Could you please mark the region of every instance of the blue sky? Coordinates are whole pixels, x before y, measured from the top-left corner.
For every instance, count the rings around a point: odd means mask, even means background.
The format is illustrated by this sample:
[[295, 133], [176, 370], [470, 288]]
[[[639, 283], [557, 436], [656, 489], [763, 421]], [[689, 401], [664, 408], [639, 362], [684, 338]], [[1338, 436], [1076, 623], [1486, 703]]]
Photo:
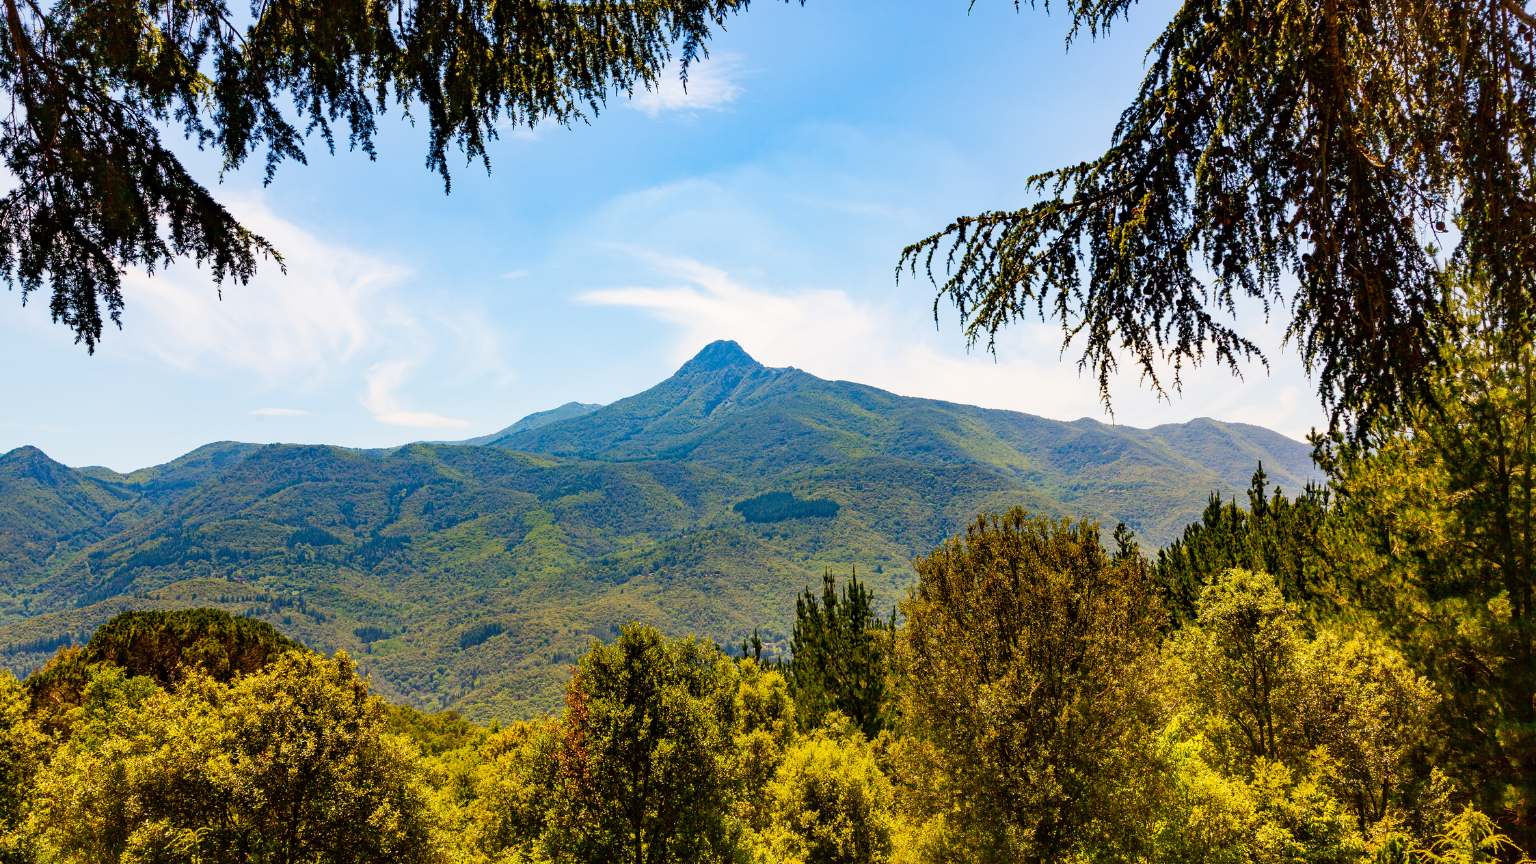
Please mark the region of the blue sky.
[[[733, 338], [765, 363], [927, 396], [1066, 418], [1108, 418], [1052, 326], [1015, 326], [1001, 338], [997, 357], [967, 350], [952, 314], [934, 324], [929, 284], [892, 275], [899, 248], [962, 214], [1023, 204], [1026, 175], [1097, 154], [1141, 76], [1143, 52], [1167, 17], [1167, 0], [1142, 3], [1108, 38], [1064, 48], [1067, 21], [996, 0], [891, 0], [811, 0], [804, 8], [761, 0], [717, 41], [685, 93], [672, 78], [657, 92], [617, 98], [589, 125], [509, 131], [492, 149], [493, 171], [462, 167], [450, 197], [423, 167], [424, 135], [401, 121], [385, 122], [376, 164], [359, 153], [313, 151], [309, 166], [284, 165], [271, 187], [261, 187], [259, 162], [224, 181], [219, 194], [285, 252], [288, 275], [271, 265], [249, 286], [226, 286], [220, 302], [205, 273], [188, 263], [128, 280], [124, 324], [90, 357], [47, 317], [46, 297], [22, 307], [15, 293], [0, 297], [0, 362], [5, 364], [0, 450], [33, 443], [65, 463], [129, 469], [164, 461], [212, 440], [324, 442], [367, 447], [481, 434], [567, 400], [606, 402], [648, 387], [713, 338]], [[1323, 417], [1294, 352], [1278, 350], [1282, 325], [1249, 317], [1244, 326], [1271, 350], [1271, 369], [1254, 366], [1241, 382], [1218, 370], [1198, 370], [1170, 403], [1156, 400], [1131, 376], [1116, 384], [1114, 422], [1144, 426], [1204, 416], [1258, 423], [1300, 437]], [[193, 153], [189, 163], [212, 180], [211, 163]]]

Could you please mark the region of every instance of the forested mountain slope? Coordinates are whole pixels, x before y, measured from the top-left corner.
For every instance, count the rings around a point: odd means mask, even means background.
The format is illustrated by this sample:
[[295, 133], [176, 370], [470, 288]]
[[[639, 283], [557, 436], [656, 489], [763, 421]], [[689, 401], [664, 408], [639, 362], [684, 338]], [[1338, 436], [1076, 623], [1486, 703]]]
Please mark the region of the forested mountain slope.
[[1242, 490], [1259, 460], [1276, 483], [1294, 490], [1313, 475], [1307, 446], [1261, 428], [1203, 420], [1142, 431], [1085, 420], [1067, 422], [896, 395], [873, 388], [759, 365], [733, 343], [712, 344], [662, 384], [602, 408], [572, 403], [472, 442], [362, 451], [328, 446], [211, 444], [162, 466], [126, 474], [66, 467], [27, 447], [0, 457], [0, 656], [20, 672], [125, 608], [210, 605], [263, 618], [317, 649], [353, 651], [380, 690], [427, 707], [456, 707], [478, 717], [540, 711], [556, 704], [570, 662], [594, 636], [607, 637], [632, 618], [733, 643], [759, 625], [770, 643], [782, 640], [797, 591], [827, 568], [857, 567], [887, 603], [911, 581], [910, 561], [983, 510], [1021, 504], [1039, 512], [1125, 522], [1154, 546], [1197, 517], [1210, 492]]

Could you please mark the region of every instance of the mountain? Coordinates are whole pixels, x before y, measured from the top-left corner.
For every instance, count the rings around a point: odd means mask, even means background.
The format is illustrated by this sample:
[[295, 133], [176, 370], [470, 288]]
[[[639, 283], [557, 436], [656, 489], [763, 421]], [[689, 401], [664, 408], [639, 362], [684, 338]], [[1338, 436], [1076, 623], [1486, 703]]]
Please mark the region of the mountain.
[[126, 505], [129, 497], [118, 493], [111, 485], [81, 474], [53, 461], [35, 447], [22, 447], [0, 456], [0, 538], [0, 572], [14, 574], [34, 571], [44, 564], [56, 546], [74, 539], [94, 537], [105, 522]]
[[600, 404], [583, 403], [572, 401], [555, 408], [530, 414], [498, 432], [461, 441], [456, 443], [473, 446], [489, 445], [500, 439], [517, 433], [539, 428], [563, 420], [588, 414], [602, 407]]
[[981, 512], [1021, 504], [1038, 512], [1126, 522], [1149, 544], [1161, 544], [1196, 517], [1211, 492], [1238, 493], [1260, 460], [1276, 483], [1294, 490], [1314, 476], [1307, 446], [1262, 428], [1207, 420], [1140, 430], [1085, 420], [1068, 422], [892, 394], [872, 387], [762, 366], [733, 342], [716, 342], [654, 388], [602, 407], [570, 403], [480, 439], [366, 451], [322, 446], [212, 443], [164, 465], [126, 474], [63, 466], [31, 447], [0, 456], [0, 660], [21, 672], [124, 609], [213, 606], [262, 618], [317, 649], [353, 652], [381, 692], [429, 708], [453, 707], [481, 719], [538, 713], [556, 705], [569, 665], [591, 639], [612, 636], [625, 621], [638, 619], [734, 644], [758, 626], [769, 645], [783, 645], [797, 592], [827, 568], [855, 568], [891, 604], [913, 579], [910, 562]]

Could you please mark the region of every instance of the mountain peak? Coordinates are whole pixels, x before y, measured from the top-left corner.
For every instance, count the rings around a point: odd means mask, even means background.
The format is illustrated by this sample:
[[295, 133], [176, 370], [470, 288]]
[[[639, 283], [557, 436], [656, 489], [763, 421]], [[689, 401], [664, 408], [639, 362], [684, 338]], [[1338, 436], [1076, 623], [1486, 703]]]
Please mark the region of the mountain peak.
[[29, 477], [49, 485], [57, 485], [70, 472], [68, 468], [54, 461], [39, 449], [29, 445], [25, 445], [0, 455], [0, 467], [7, 475]]
[[22, 445], [10, 451], [0, 455], [0, 461], [34, 461], [38, 459], [47, 459], [46, 455], [38, 448], [32, 445]]
[[682, 375], [704, 372], [711, 372], [735, 367], [762, 368], [760, 364], [743, 350], [737, 342], [730, 340], [718, 340], [707, 345], [697, 354], [680, 368], [677, 374]]

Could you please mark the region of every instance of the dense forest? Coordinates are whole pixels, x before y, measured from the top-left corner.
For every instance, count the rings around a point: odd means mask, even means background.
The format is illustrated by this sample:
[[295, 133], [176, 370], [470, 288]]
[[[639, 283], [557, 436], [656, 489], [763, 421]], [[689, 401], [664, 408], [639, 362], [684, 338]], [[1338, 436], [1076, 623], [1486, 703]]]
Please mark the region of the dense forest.
[[856, 575], [833, 576], [798, 598], [790, 650], [777, 657], [756, 640], [727, 648], [633, 624], [585, 651], [568, 679], [563, 710], [534, 720], [479, 726], [453, 714], [428, 714], [379, 700], [344, 652], [328, 658], [296, 645], [267, 624], [208, 610], [129, 612], [21, 681], [0, 682], [0, 828], [5, 862], [920, 862], [1091, 861], [1440, 862], [1520, 861], [1536, 839], [1536, 680], [1532, 617], [1536, 351], [1470, 324], [1477, 341], [1447, 359], [1436, 402], [1404, 411], [1372, 442], [1318, 438], [1330, 483], [1291, 496], [1270, 487], [1260, 468], [1245, 502], [1213, 499], [1203, 518], [1154, 554], [1125, 530], [1013, 511], [984, 515], [914, 564], [917, 580], [895, 610], [881, 609]]

